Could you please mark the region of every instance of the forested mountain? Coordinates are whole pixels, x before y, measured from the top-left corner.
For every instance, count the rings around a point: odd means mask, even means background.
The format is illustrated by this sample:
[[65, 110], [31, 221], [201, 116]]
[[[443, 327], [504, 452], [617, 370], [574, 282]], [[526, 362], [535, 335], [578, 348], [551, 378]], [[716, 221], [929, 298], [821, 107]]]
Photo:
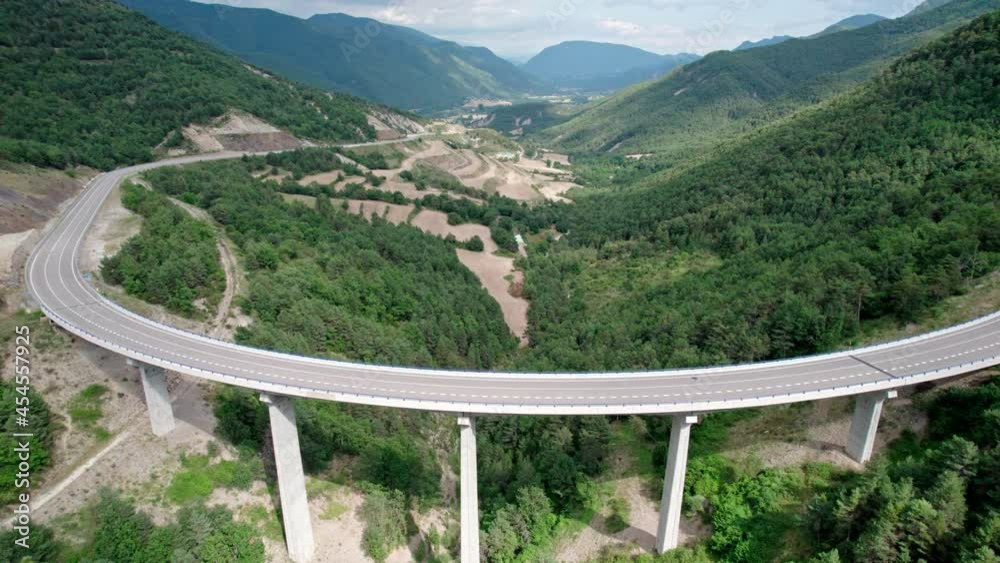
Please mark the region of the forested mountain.
[[912, 14], [918, 14], [924, 12], [929, 11], [942, 6], [954, 0], [925, 0], [911, 11]]
[[697, 154], [722, 139], [753, 130], [780, 117], [844, 91], [875, 75], [899, 55], [955, 28], [981, 14], [1000, 7], [1000, 0], [955, 0], [944, 6], [894, 20], [883, 21], [863, 28], [806, 40], [794, 40], [770, 47], [737, 52], [717, 52], [684, 67], [664, 79], [623, 92], [568, 121], [545, 132], [542, 140], [548, 144], [557, 143], [569, 151], [600, 151], [621, 153], [657, 153], [662, 160], [673, 163]]
[[1000, 116], [1000, 12], [995, 12], [899, 60], [879, 78], [849, 94], [760, 131], [685, 170], [662, 172], [637, 187], [599, 192], [568, 208], [561, 229], [568, 233], [545, 259], [530, 256], [525, 289], [530, 298], [532, 358], [524, 363], [534, 369], [654, 368], [792, 356], [838, 346], [856, 333], [864, 320], [885, 317], [906, 321], [1000, 266], [1000, 154], [997, 150]]
[[304, 138], [329, 141], [370, 139], [375, 136], [365, 117], [369, 104], [348, 96], [330, 94], [263, 75], [237, 59], [158, 25], [145, 17], [110, 0], [9, 0], [0, 5], [0, 106], [0, 159], [58, 167], [79, 163], [102, 168], [151, 160], [151, 150], [188, 123], [204, 122], [231, 109], [243, 110]]
[[779, 44], [795, 38], [793, 36], [785, 35], [779, 35], [757, 41], [745, 41], [735, 48], [734, 51], [742, 51], [761, 47], [765, 47]]
[[[847, 31], [861, 28], [884, 20], [888, 18], [873, 14], [850, 16], [826, 28], [820, 32], [808, 37], [809, 38], [815, 38], [843, 31]], [[733, 50], [740, 51], [761, 47], [776, 45], [796, 38], [788, 35], [780, 35], [754, 42], [752, 41], [745, 41]]]
[[887, 19], [885, 17], [874, 14], [866, 14], [862, 15], [857, 15], [846, 18], [832, 25], [811, 37], [819, 37], [843, 31], [847, 31], [862, 28]]
[[595, 91], [616, 90], [635, 83], [660, 77], [677, 67], [698, 59], [696, 54], [661, 55], [626, 45], [585, 41], [567, 41], [545, 49], [526, 63], [523, 69], [558, 87]]
[[342, 91], [402, 108], [427, 111], [453, 107], [472, 97], [513, 97], [544, 90], [542, 82], [482, 47], [466, 47], [407, 28], [341, 14], [316, 15], [306, 20], [268, 10], [197, 3], [186, 0], [120, 0], [123, 4], [140, 11], [165, 26], [213, 44], [262, 67], [314, 86], [336, 91]]

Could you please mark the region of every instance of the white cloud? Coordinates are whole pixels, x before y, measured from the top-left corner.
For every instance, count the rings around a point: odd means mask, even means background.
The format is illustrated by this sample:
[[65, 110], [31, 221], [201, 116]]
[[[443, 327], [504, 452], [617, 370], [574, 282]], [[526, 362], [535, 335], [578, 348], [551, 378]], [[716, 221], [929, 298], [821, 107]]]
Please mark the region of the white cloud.
[[638, 35], [642, 32], [642, 28], [637, 24], [617, 19], [605, 19], [598, 21], [597, 25], [602, 29], [621, 35], [626, 36]]

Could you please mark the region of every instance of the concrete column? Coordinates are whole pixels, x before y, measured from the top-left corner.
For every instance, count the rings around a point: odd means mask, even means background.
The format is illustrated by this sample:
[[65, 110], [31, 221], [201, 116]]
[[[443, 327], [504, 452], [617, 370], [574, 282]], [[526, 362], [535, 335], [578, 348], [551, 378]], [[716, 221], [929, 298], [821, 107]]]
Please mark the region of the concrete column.
[[698, 416], [690, 414], [673, 415], [663, 491], [656, 542], [656, 552], [662, 554], [677, 547], [679, 542], [679, 526], [684, 497], [685, 480], [691, 427], [698, 422]]
[[165, 372], [163, 368], [139, 362], [129, 362], [138, 365], [148, 411], [153, 433], [157, 436], [164, 436], [170, 433], [175, 427], [171, 403], [167, 387]]
[[291, 398], [277, 395], [261, 394], [261, 401], [268, 405], [278, 482], [278, 489], [282, 512], [286, 543], [290, 558], [297, 563], [304, 563], [312, 558], [314, 551], [314, 543], [296, 422], [294, 404]]
[[477, 475], [477, 459], [475, 429], [475, 418], [471, 415], [464, 415], [458, 418], [458, 424], [460, 428], [460, 499], [461, 529], [460, 533], [461, 563], [480, 563], [478, 496]]
[[872, 455], [878, 425], [885, 400], [897, 398], [897, 391], [890, 391], [878, 391], [857, 396], [854, 413], [846, 450], [849, 456], [859, 463], [863, 464], [869, 461]]

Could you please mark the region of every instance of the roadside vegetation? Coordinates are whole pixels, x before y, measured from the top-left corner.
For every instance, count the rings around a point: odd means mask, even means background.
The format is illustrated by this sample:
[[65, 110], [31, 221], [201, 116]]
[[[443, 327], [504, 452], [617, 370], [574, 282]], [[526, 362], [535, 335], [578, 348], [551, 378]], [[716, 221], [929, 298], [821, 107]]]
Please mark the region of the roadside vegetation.
[[[18, 471], [17, 439], [14, 433], [31, 434], [31, 473], [34, 480], [39, 480], [51, 464], [54, 434], [58, 429], [58, 423], [45, 399], [36, 389], [37, 378], [33, 378], [26, 393], [20, 393], [14, 377], [14, 341], [17, 326], [26, 326], [30, 329], [31, 343], [31, 374], [38, 375], [37, 362], [33, 361], [39, 352], [45, 352], [64, 345], [68, 339], [43, 320], [40, 313], [17, 312], [11, 315], [0, 315], [0, 366], [3, 376], [0, 380], [0, 459], [0, 506], [5, 506], [17, 500], [17, 493], [22, 491], [15, 486], [15, 476]], [[30, 407], [27, 426], [20, 426], [17, 421], [19, 404], [18, 397], [28, 397]]]
[[[35, 524], [32, 528], [32, 561], [64, 561], [70, 563], [100, 561], [202, 561], [244, 563], [265, 563], [264, 545], [252, 525], [234, 522], [232, 513], [220, 506], [207, 507], [199, 503], [179, 509], [175, 521], [166, 525], [155, 525], [150, 516], [136, 509], [134, 501], [110, 489], [103, 489], [97, 498], [78, 514], [65, 516], [74, 518], [80, 525], [81, 543], [59, 541], [48, 527]], [[0, 561], [21, 561], [22, 550], [13, 543], [13, 531], [0, 533]]]
[[[16, 501], [18, 493], [23, 492], [23, 488], [15, 486], [19, 462], [18, 451], [18, 441], [24, 442], [25, 438], [16, 438], [15, 434], [30, 434], [30, 474], [36, 480], [50, 464], [53, 438], [53, 426], [48, 406], [42, 397], [32, 389], [23, 394], [19, 393], [13, 379], [0, 379], [0, 428], [0, 477], [0, 507]], [[27, 397], [30, 407], [26, 426], [18, 424], [18, 406], [23, 406], [23, 399], [19, 402], [18, 397]], [[5, 372], [9, 373], [14, 370], [4, 363]]]
[[167, 500], [177, 505], [206, 501], [215, 489], [221, 487], [239, 490], [249, 490], [255, 481], [263, 478], [263, 467], [260, 458], [254, 450], [248, 448], [240, 449], [238, 459], [218, 459], [218, 445], [211, 441], [206, 454], [181, 454], [181, 470], [174, 474], [165, 492]]
[[104, 416], [103, 408], [106, 396], [110, 391], [106, 386], [99, 384], [91, 384], [86, 387], [70, 400], [68, 407], [69, 414], [73, 425], [92, 434], [100, 442], [106, 441], [110, 436], [109, 432], [99, 424]]
[[[163, 305], [169, 310], [190, 317], [197, 315], [200, 309], [208, 310], [217, 303], [225, 287], [225, 273], [220, 265], [215, 230], [205, 222], [194, 219], [189, 214], [172, 203], [163, 195], [133, 184], [125, 184], [123, 188], [122, 204], [145, 219], [140, 234], [128, 241], [117, 254], [105, 258], [101, 264], [101, 276], [109, 284], [122, 286], [127, 293], [151, 303]], [[198, 308], [195, 302], [200, 299], [206, 300], [206, 306]]]

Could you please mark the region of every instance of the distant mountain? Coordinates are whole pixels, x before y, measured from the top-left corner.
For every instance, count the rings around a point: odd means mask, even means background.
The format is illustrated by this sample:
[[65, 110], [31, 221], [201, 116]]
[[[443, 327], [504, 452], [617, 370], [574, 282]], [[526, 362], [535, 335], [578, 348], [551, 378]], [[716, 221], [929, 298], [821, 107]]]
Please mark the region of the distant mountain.
[[[861, 28], [878, 22], [887, 19], [881, 16], [873, 14], [867, 14], [863, 15], [857, 15], [846, 18], [830, 26], [818, 33], [807, 38], [815, 38], [843, 31], [847, 31]], [[750, 41], [745, 41], [733, 50], [736, 51], [742, 51], [756, 48], [776, 45], [796, 38], [788, 35], [781, 35], [754, 42]]]
[[769, 47], [733, 52], [715, 52], [657, 81], [637, 86], [600, 102], [566, 122], [539, 132], [540, 142], [572, 152], [604, 151], [617, 154], [654, 153], [665, 163], [677, 163], [735, 135], [744, 134], [849, 89], [882, 71], [898, 56], [952, 30], [978, 16], [1000, 8], [1000, 0], [954, 0], [941, 7], [892, 20], [886, 20], [862, 28], [809, 39], [796, 39]]
[[738, 51], [748, 50], [755, 48], [776, 45], [795, 38], [793, 36], [785, 35], [780, 35], [754, 42], [750, 41], [745, 41], [733, 50]]
[[230, 55], [161, 26], [110, 0], [4, 0], [0, 5], [0, 65], [5, 79], [0, 82], [0, 159], [53, 167], [81, 164], [103, 169], [152, 160], [155, 148], [178, 146], [184, 141], [180, 129], [192, 123], [204, 124], [233, 110], [252, 115], [301, 138], [319, 141], [361, 141], [375, 138], [376, 130], [367, 122], [368, 112], [388, 113], [362, 100], [296, 84], [263, 72]]
[[483, 47], [465, 47], [453, 42], [442, 40], [416, 30], [343, 14], [316, 15], [306, 20], [268, 10], [196, 3], [185, 0], [119, 0], [125, 5], [140, 11], [161, 24], [210, 43], [235, 54], [261, 67], [321, 88], [346, 92], [399, 107], [423, 111], [433, 111], [459, 105], [469, 98], [513, 98], [546, 90], [543, 82]]
[[820, 37], [834, 33], [862, 28], [888, 18], [875, 14], [854, 15], [830, 26], [824, 30], [810, 37], [812, 38]]
[[522, 68], [532, 74], [558, 87], [591, 91], [617, 90], [635, 83], [660, 77], [677, 67], [698, 59], [696, 54], [661, 55], [626, 45], [582, 41], [568, 41], [547, 48], [527, 62]]

